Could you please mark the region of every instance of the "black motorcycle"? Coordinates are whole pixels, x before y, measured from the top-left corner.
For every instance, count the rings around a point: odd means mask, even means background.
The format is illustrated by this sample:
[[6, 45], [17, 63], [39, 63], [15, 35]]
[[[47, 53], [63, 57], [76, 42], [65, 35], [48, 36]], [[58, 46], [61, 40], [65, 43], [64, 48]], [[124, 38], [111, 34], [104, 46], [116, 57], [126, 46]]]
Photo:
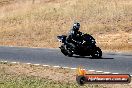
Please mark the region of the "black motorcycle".
[[66, 35], [58, 36], [57, 35], [58, 40], [63, 44], [58, 48], [60, 48], [62, 53], [66, 56], [70, 56], [69, 57], [73, 56], [73, 54], [81, 56], [92, 56], [92, 58], [101, 58], [102, 56], [102, 52], [100, 48], [96, 46], [96, 41], [95, 40], [91, 35], [87, 34], [82, 34], [81, 37], [81, 39], [84, 41], [80, 44], [78, 44], [76, 45], [72, 43], [67, 42], [66, 39], [67, 36]]

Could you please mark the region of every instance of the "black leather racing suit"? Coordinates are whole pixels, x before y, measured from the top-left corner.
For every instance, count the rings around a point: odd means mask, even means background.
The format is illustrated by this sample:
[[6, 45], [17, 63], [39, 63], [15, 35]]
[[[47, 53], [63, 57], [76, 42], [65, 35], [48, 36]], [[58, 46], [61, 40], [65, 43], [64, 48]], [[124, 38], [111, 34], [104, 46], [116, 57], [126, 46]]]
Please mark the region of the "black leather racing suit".
[[82, 32], [78, 31], [73, 28], [69, 31], [69, 33], [67, 37], [67, 41], [68, 43], [72, 43], [72, 48], [77, 49], [78, 45], [81, 45], [83, 40], [82, 39], [81, 34], [82, 36]]

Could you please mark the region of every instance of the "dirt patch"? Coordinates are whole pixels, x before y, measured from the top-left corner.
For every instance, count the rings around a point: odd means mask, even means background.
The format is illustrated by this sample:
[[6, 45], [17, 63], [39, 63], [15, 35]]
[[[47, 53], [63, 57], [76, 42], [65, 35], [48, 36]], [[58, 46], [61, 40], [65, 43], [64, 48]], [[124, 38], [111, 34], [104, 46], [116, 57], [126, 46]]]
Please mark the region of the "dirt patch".
[[[81, 24], [81, 30], [79, 31], [82, 31], [86, 33], [93, 34], [93, 35], [97, 41], [97, 43], [101, 48], [102, 49], [114, 51], [115, 50], [120, 50], [125, 51], [132, 50], [131, 39], [132, 33], [131, 29], [132, 25], [131, 12], [132, 7], [132, 3], [127, 0], [114, 0], [110, 1], [102, 0], [85, 0], [81, 1], [77, 0], [35, 0], [35, 4], [32, 4], [32, 0], [20, 0], [16, 2], [11, 4], [5, 5], [0, 8], [0, 45], [8, 45], [19, 46], [38, 47], [57, 48], [59, 43], [57, 40], [56, 36], [63, 34], [67, 34], [71, 27], [74, 21], [79, 21]], [[4, 0], [7, 1], [11, 1], [9, 0]], [[116, 4], [119, 3], [121, 4]]]
[[10, 64], [7, 65], [1, 64], [0, 65], [1, 68], [5, 68], [6, 73], [16, 74], [20, 75], [25, 74], [23, 75], [33, 76], [45, 78], [55, 80], [53, 81], [68, 82], [72, 82], [74, 81], [75, 83], [76, 71], [73, 71], [69, 69], [70, 70], [66, 69], [68, 70], [61, 68], [46, 67], [40, 66], [29, 65], [21, 64], [16, 65]]
[[120, 32], [122, 33], [118, 33], [114, 34], [116, 33], [110, 34], [104, 35], [106, 34], [99, 35], [95, 37], [97, 40], [97, 44], [103, 49], [111, 50], [116, 51], [127, 51], [125, 50], [130, 51], [132, 50], [132, 34], [128, 33], [124, 33]]

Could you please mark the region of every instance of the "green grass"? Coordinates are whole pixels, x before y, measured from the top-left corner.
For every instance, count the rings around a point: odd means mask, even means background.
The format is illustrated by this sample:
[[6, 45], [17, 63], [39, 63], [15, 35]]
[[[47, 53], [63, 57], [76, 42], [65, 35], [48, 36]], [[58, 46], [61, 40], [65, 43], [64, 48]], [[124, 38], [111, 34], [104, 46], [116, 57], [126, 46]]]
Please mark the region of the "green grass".
[[[13, 78], [11, 77], [7, 79], [5, 79], [1, 82], [0, 83], [0, 88], [80, 88], [80, 86], [75, 83], [67, 83], [55, 82], [51, 80], [43, 79], [45, 78], [41, 79], [43, 78], [31, 77], [24, 76], [20, 76], [16, 78], [11, 79]], [[86, 85], [82, 87], [85, 88], [102, 88], [97, 85], [95, 86], [90, 85]]]
[[[102, 86], [89, 84], [83, 86], [79, 86], [76, 82], [75, 84], [75, 80], [73, 83], [67, 82], [54, 81], [53, 79], [48, 79], [36, 76], [31, 76], [33, 75], [27, 76], [28, 74], [27, 75], [23, 74], [12, 73], [7, 70], [7, 68], [12, 67], [10, 66], [15, 66], [15, 64], [5, 63], [7, 62], [1, 62], [0, 65], [0, 88], [102, 88]], [[34, 66], [33, 68], [35, 68]], [[16, 65], [17, 67], [17, 64]]]
[[48, 80], [43, 78], [39, 78], [31, 76], [30, 77], [26, 76], [20, 76], [12, 77], [14, 76], [10, 77], [9, 76], [11, 75], [6, 75], [6, 77], [2, 75], [4, 77], [1, 81], [0, 84], [0, 88], [75, 88], [79, 87], [75, 84], [67, 84], [63, 83], [55, 82], [51, 80]]

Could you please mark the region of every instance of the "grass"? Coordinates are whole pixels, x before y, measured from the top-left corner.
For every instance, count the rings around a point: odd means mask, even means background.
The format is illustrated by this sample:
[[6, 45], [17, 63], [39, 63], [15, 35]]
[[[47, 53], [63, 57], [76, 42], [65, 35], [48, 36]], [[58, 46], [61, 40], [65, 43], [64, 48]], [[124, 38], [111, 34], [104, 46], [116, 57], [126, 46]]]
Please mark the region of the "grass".
[[[66, 34], [68, 34], [67, 33], [71, 27], [74, 21], [79, 21], [81, 24], [81, 31], [92, 34], [95, 38], [97, 41], [97, 45], [101, 47], [102, 49], [111, 50], [132, 50], [132, 28], [131, 30], [132, 22], [132, 9], [132, 1], [128, 0], [74, 0], [36, 0], [33, 5], [31, 0], [23, 0], [25, 1], [19, 0], [5, 0], [7, 2], [3, 4], [2, 4], [0, 8], [0, 44], [3, 45], [25, 46], [32, 47], [51, 47], [55, 48], [58, 47], [58, 42], [56, 38], [57, 35]], [[4, 0], [0, 0], [1, 4]], [[112, 37], [114, 36], [113, 35], [119, 35], [117, 36]]]
[[0, 82], [0, 86], [2, 86], [0, 88], [74, 88], [78, 88], [78, 86], [74, 84], [65, 84], [64, 82], [64, 84], [57, 82], [53, 82], [55, 81], [39, 78], [35, 77], [31, 76], [33, 77], [21, 76], [17, 76], [19, 77], [13, 78], [11, 77], [5, 80], [5, 78], [3, 82], [3, 79], [1, 84]]
[[[70, 82], [66, 82], [66, 80], [64, 81], [58, 80], [54, 80], [54, 76], [55, 78], [59, 72], [59, 71], [63, 73], [64, 71], [68, 71], [67, 75], [68, 74], [73, 71], [67, 70], [62, 69], [57, 72], [55, 71], [59, 69], [49, 68], [45, 68], [40, 66], [36, 66], [20, 64], [11, 64], [6, 62], [2, 63], [4, 62], [0, 63], [0, 88], [101, 88], [104, 86], [90, 84], [82, 86], [79, 86], [75, 81], [75, 80]], [[39, 72], [44, 72], [44, 70], [49, 70], [52, 74], [52, 72], [56, 72], [56, 74], [52, 75], [49, 76], [53, 76], [53, 79], [50, 79], [46, 77], [46, 73], [45, 75], [40, 75], [36, 73]], [[64, 74], [62, 75], [66, 76], [66, 74]], [[63, 78], [64, 77], [60, 78], [63, 79]], [[26, 69], [29, 68], [31, 69]], [[29, 73], [24, 73], [27, 72]], [[20, 71], [21, 69], [21, 73]], [[32, 69], [32, 73], [31, 71]], [[37, 72], [36, 71], [37, 69]]]
[[[21, 63], [11, 64], [13, 63], [7, 62], [0, 62], [0, 88], [128, 88], [132, 87], [132, 83], [128, 84], [95, 84], [86, 84], [83, 86], [79, 86], [76, 82], [75, 77], [76, 79], [76, 74], [77, 74], [75, 70], [65, 69], [61, 68], [45, 67], [41, 66], [29, 65]], [[87, 73], [89, 73], [88, 71]], [[92, 74], [94, 74], [93, 72]]]
[[15, 78], [9, 77], [7, 80], [6, 77], [8, 77], [7, 75], [2, 81], [0, 84], [0, 88], [77, 88], [79, 87], [75, 84], [70, 84], [62, 83], [64, 84], [57, 82], [55, 82], [51, 80], [49, 80], [42, 78], [35, 77], [31, 76], [32, 77], [28, 76], [17, 76], [19, 77], [16, 76]]

